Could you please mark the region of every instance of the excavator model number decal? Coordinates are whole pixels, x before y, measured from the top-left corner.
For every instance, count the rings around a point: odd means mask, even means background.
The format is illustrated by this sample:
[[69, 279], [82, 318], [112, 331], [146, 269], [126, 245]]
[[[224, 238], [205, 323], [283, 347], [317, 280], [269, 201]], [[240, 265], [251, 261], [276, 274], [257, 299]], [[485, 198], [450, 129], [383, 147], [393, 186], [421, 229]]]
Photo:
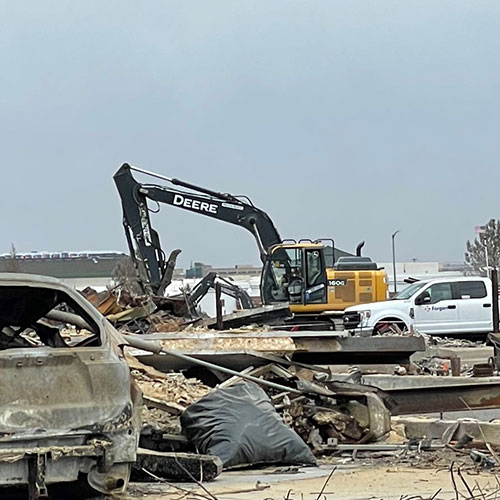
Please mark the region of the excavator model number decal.
[[335, 279], [331, 280], [328, 280], [328, 286], [332, 287], [339, 286], [346, 286], [347, 284], [347, 279]]

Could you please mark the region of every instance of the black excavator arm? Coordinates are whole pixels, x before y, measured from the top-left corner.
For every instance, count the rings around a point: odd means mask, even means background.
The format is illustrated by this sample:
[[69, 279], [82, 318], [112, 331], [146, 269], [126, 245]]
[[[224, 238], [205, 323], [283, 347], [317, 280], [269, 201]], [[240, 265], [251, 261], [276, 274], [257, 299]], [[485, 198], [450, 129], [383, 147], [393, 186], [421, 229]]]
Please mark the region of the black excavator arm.
[[215, 289], [216, 283], [219, 283], [221, 288], [221, 292], [237, 300], [239, 303], [242, 309], [250, 309], [255, 308], [251, 298], [245, 290], [218, 275], [214, 272], [210, 272], [200, 281], [196, 285], [190, 292], [187, 299], [189, 308], [189, 313], [193, 318], [198, 316], [196, 309], [200, 302], [210, 289]]
[[[169, 205], [210, 217], [242, 227], [250, 231], [256, 240], [260, 253], [261, 259], [264, 263], [271, 246], [281, 243], [280, 235], [269, 216], [257, 207], [246, 197], [217, 192], [176, 179], [163, 176], [131, 166], [125, 162], [114, 175], [114, 180], [120, 196], [123, 210], [123, 222], [131, 257], [137, 269], [140, 280], [144, 288], [156, 295], [161, 295], [171, 279], [171, 273], [178, 251], [174, 251], [167, 260], [161, 246], [158, 233], [152, 228], [149, 213], [148, 200]], [[137, 182], [132, 175], [132, 170], [166, 181], [175, 187], [167, 187], [156, 184], [145, 184]], [[188, 189], [188, 192], [176, 187]]]

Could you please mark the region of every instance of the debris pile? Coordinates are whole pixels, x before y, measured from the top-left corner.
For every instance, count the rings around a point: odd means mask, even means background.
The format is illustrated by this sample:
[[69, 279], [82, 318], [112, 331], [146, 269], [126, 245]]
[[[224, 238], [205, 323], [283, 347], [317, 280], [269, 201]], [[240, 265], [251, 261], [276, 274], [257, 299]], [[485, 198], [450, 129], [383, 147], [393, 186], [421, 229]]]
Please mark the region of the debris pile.
[[[275, 363], [247, 371], [248, 375], [258, 376], [265, 380], [276, 382], [286, 387], [287, 385], [296, 392], [275, 389], [263, 386], [283, 420], [287, 424], [296, 431], [315, 453], [321, 454], [327, 451], [327, 443], [338, 442], [351, 443], [372, 441], [380, 438], [390, 431], [390, 414], [386, 404], [380, 396], [381, 392], [374, 388], [347, 382], [337, 382], [323, 369], [317, 367], [319, 371], [309, 368], [298, 368], [292, 364], [288, 369]], [[222, 387], [227, 387], [239, 381], [237, 376], [221, 384]]]
[[456, 376], [481, 377], [493, 376], [496, 370], [493, 362], [494, 356], [494, 352], [493, 348], [482, 341], [476, 341], [460, 338], [436, 337], [425, 334], [418, 334], [425, 339], [426, 349], [425, 355], [414, 360], [414, 366], [419, 374], [439, 376]]
[[[259, 378], [258, 383], [284, 424], [295, 431], [316, 458], [342, 464], [347, 460], [378, 460], [383, 457], [395, 463], [417, 464], [424, 466], [431, 464], [448, 450], [452, 455], [458, 453], [471, 466], [484, 468], [496, 465], [495, 458], [487, 447], [491, 443], [481, 443], [491, 430], [474, 423], [458, 427], [452, 423], [444, 425], [443, 421], [430, 422], [435, 436], [421, 423], [410, 418], [391, 418], [391, 412], [394, 408], [394, 401], [382, 391], [371, 386], [360, 383], [347, 382], [345, 377], [332, 374], [327, 367], [301, 364], [276, 356], [266, 365], [246, 368], [212, 388], [178, 374], [167, 374], [142, 366], [135, 359], [131, 366], [135, 378], [144, 391], [146, 407], [144, 414], [147, 425], [142, 442], [155, 449], [189, 452], [200, 451], [221, 456], [222, 452], [215, 450], [223, 440], [205, 450], [200, 443], [208, 444], [212, 426], [224, 435], [242, 420], [231, 417], [226, 424], [216, 415], [223, 415], [230, 410], [222, 403], [216, 405], [216, 412], [211, 416], [204, 411], [195, 411], [206, 398], [212, 400], [242, 384], [247, 376]], [[229, 439], [236, 447], [227, 456], [237, 456], [236, 462], [254, 464], [266, 441], [260, 437], [251, 444], [257, 452], [244, 461], [236, 438]], [[202, 428], [203, 439], [196, 438], [179, 423], [189, 414], [189, 428]], [[473, 436], [463, 451], [453, 445], [466, 431]], [[283, 464], [299, 463], [289, 457], [282, 457]], [[222, 463], [232, 464], [233, 458], [225, 458]], [[203, 424], [207, 418], [211, 425]], [[359, 379], [351, 375], [347, 379]]]
[[[266, 439], [256, 434], [255, 440], [241, 435], [241, 444], [235, 436], [225, 441], [221, 438], [214, 446], [205, 446], [214, 436], [211, 426], [223, 435], [242, 420], [246, 412], [240, 411], [241, 418], [232, 417], [226, 422], [203, 411], [195, 411], [206, 398], [215, 400], [227, 391], [231, 392], [243, 383], [260, 388], [286, 428], [294, 431], [315, 458], [333, 462], [387, 460], [391, 462], [431, 467], [434, 461], [457, 455], [470, 467], [485, 468], [497, 466], [495, 457], [486, 446], [491, 443], [481, 443], [478, 424], [455, 426], [449, 423], [446, 435], [418, 434], [420, 427], [408, 418], [390, 418], [396, 405], [388, 393], [374, 387], [359, 368], [355, 373], [334, 374], [329, 367], [296, 362], [281, 343], [294, 342], [290, 337], [279, 337], [281, 349], [270, 329], [261, 337], [259, 328], [246, 326], [230, 332], [207, 333], [207, 322], [187, 322], [152, 302], [136, 303], [108, 316], [121, 331], [138, 333], [166, 333], [157, 340], [168, 355], [176, 350], [189, 355], [194, 367], [198, 358], [220, 356], [225, 351], [230, 355], [240, 353], [253, 355], [257, 366], [248, 366], [225, 378], [221, 373], [211, 379], [202, 377], [212, 388], [180, 372], [166, 373], [146, 365], [129, 356], [129, 364], [134, 378], [144, 394], [142, 446], [160, 453], [204, 453], [220, 456], [225, 467], [237, 464], [255, 464], [264, 453]], [[476, 355], [487, 347], [482, 343], [453, 339], [437, 339], [426, 337], [427, 351], [413, 363], [398, 360], [392, 372], [382, 371], [397, 380], [408, 379], [408, 385], [413, 374], [449, 376], [456, 375], [456, 358], [460, 361], [458, 375], [478, 376], [489, 375], [491, 366], [481, 366]], [[463, 433], [461, 429], [469, 429], [473, 439], [462, 451], [453, 447]], [[283, 456], [275, 462], [286, 464], [306, 463], [290, 455]], [[190, 415], [189, 429], [202, 428], [202, 438], [196, 436], [181, 422]], [[225, 442], [235, 445], [225, 458], [219, 449]], [[254, 453], [245, 458], [240, 451], [251, 446], [243, 440], [250, 439]], [[217, 405], [215, 414], [224, 415], [228, 409], [222, 403]], [[439, 418], [432, 429], [441, 429], [445, 423]], [[169, 335], [165, 332], [182, 330], [184, 335]], [[457, 351], [465, 350], [471, 355], [459, 357]], [[203, 369], [199, 368], [191, 372], [202, 376]], [[247, 376], [258, 378], [249, 383], [244, 380]], [[260, 347], [251, 347], [257, 338]], [[212, 423], [205, 427], [206, 418]]]
[[183, 301], [178, 299], [154, 297], [150, 297], [142, 295], [133, 295], [125, 289], [118, 287], [100, 292], [88, 287], [81, 292], [119, 331], [140, 334], [162, 332], [173, 332], [181, 330], [187, 324], [183, 317], [187, 309]]
[[125, 355], [133, 377], [143, 394], [143, 408], [142, 413], [143, 427], [170, 434], [181, 434], [179, 415], [191, 404], [208, 393], [211, 389], [194, 378], [187, 378], [181, 373], [164, 373], [140, 362], [129, 354]]
[[147, 400], [156, 401], [160, 401], [165, 404], [178, 406], [180, 409], [184, 409], [198, 399], [207, 394], [211, 390], [195, 379], [189, 379], [180, 373], [166, 373], [160, 378], [136, 369], [131, 372], [143, 393], [143, 397]]

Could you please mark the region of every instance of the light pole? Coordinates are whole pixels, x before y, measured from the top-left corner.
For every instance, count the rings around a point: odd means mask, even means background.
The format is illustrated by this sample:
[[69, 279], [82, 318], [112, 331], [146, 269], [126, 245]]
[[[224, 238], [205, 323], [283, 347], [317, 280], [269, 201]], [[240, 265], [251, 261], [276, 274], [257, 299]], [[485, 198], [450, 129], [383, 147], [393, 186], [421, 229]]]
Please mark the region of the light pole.
[[393, 270], [393, 290], [395, 295], [397, 292], [397, 285], [396, 270], [395, 249], [395, 237], [400, 231], [398, 228], [392, 235], [392, 250]]
[[485, 254], [485, 260], [487, 275], [487, 277], [490, 277], [489, 258], [488, 253], [488, 248], [485, 241], [484, 242], [484, 238], [481, 238], [481, 234], [480, 233], [480, 238]]

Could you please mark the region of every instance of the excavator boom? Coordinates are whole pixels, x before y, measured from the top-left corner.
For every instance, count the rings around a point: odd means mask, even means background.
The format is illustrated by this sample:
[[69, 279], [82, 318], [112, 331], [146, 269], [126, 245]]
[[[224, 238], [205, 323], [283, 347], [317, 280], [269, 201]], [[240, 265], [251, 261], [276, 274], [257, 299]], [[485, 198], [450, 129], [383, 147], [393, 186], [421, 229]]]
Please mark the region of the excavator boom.
[[[253, 205], [247, 197], [238, 197], [225, 193], [221, 193], [176, 179], [163, 176], [137, 168], [124, 163], [113, 177], [120, 196], [123, 210], [123, 223], [131, 256], [138, 270], [139, 277], [144, 286], [156, 294], [168, 284], [164, 278], [168, 269], [172, 267], [172, 259], [166, 259], [161, 247], [159, 235], [151, 226], [148, 204], [148, 200], [169, 205], [200, 214], [242, 227], [251, 232], [257, 242], [262, 262], [265, 262], [268, 252], [273, 246], [281, 243], [281, 238], [273, 222], [267, 214]], [[155, 184], [143, 184], [136, 181], [131, 173], [135, 171], [162, 179], [174, 185], [191, 191], [186, 191]]]

